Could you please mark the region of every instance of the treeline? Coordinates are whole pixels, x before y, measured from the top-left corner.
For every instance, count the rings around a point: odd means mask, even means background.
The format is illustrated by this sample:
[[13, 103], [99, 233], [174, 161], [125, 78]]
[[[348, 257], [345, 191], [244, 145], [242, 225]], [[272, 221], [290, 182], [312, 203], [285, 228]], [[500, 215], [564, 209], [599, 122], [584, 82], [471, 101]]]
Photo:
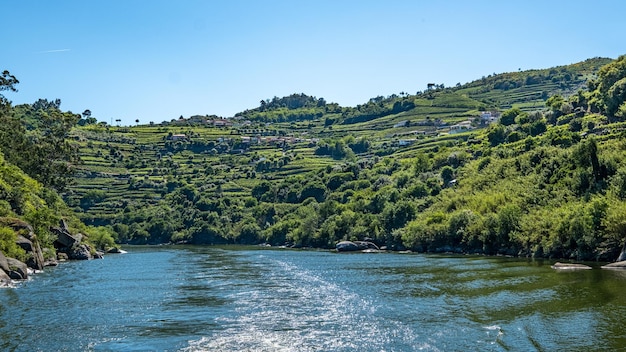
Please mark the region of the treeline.
[[[312, 120], [322, 117], [328, 110], [326, 107], [327, 103], [324, 98], [318, 98], [301, 93], [302, 94], [294, 94], [280, 98], [276, 97], [271, 99], [261, 100], [259, 107], [236, 114], [235, 116], [257, 121], [266, 122], [290, 122]], [[338, 104], [330, 104], [330, 109]]]
[[[57, 192], [65, 189], [72, 181], [75, 166], [81, 162], [77, 147], [69, 138], [69, 132], [81, 117], [76, 114], [60, 111], [60, 100], [49, 101], [42, 98], [32, 104], [13, 106], [4, 96], [0, 94], [0, 251], [4, 256], [14, 258], [24, 262], [37, 261], [31, 257], [35, 252], [34, 247], [43, 248], [44, 260], [56, 260], [56, 251], [53, 243], [56, 238], [51, 229], [59, 226], [62, 218], [73, 233], [81, 232], [87, 242], [93, 245], [92, 249], [105, 249], [116, 246], [109, 230], [85, 226], [63, 201]], [[17, 91], [15, 86], [20, 82], [6, 70], [0, 78], [0, 91]], [[33, 234], [22, 232], [32, 227]]]
[[606, 58], [592, 58], [579, 63], [565, 66], [554, 67], [549, 69], [544, 69], [495, 74], [490, 75], [464, 85], [463, 87], [480, 87], [484, 90], [496, 89], [505, 91], [526, 86], [550, 83], [555, 83], [565, 87], [577, 84], [584, 84], [587, 80], [587, 75], [596, 73], [599, 68], [610, 63], [613, 60]]
[[77, 147], [69, 138], [69, 133], [81, 117], [70, 112], [64, 112], [60, 110], [60, 100], [51, 101], [40, 99], [34, 103], [21, 105], [14, 107], [6, 106], [0, 116], [0, 148], [8, 162], [17, 166], [29, 175], [47, 187], [51, 187], [58, 191], [63, 191], [72, 180], [75, 166], [81, 162]]
[[414, 95], [403, 92], [399, 95], [393, 94], [387, 97], [379, 96], [371, 99], [366, 103], [351, 107], [342, 107], [335, 103], [327, 103], [323, 98], [319, 99], [301, 94], [294, 94], [287, 97], [264, 100], [259, 108], [245, 111], [236, 115], [255, 121], [259, 121], [267, 123], [277, 123], [318, 120], [323, 118], [325, 128], [337, 124], [349, 125], [371, 121], [383, 117], [413, 110], [420, 104], [431, 107], [485, 109], [485, 104], [462, 95], [455, 94], [452, 89], [447, 89], [441, 84], [430, 90], [422, 92], [418, 92]]
[[370, 100], [367, 104], [358, 105], [354, 108], [347, 108], [342, 112], [341, 119], [341, 124], [352, 124], [369, 121], [374, 119], [393, 114], [397, 114], [401, 112], [408, 111], [415, 108], [414, 98], [405, 97], [392, 103], [387, 103], [383, 100]]

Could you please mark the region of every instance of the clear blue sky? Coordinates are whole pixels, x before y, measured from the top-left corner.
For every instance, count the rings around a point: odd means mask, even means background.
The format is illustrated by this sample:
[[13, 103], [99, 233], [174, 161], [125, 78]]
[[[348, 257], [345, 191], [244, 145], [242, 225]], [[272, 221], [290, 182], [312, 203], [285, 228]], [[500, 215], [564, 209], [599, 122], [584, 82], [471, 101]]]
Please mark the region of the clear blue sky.
[[62, 100], [62, 109], [80, 113], [88, 108], [101, 122], [122, 119], [123, 124], [158, 122], [184, 116], [211, 114], [228, 117], [246, 109], [257, 107], [261, 99], [304, 92], [348, 107], [360, 104], [375, 96], [424, 90], [428, 82], [450, 85], [467, 82], [490, 74], [568, 64], [599, 56], [615, 58], [626, 53], [626, 20], [626, 2], [620, 0], [570, 1], [433, 1], [411, 0], [404, 1], [334, 0], [303, 1], [133, 0], [19, 1], [3, 0], [2, 5], [3, 39], [0, 45], [0, 70], [8, 70], [20, 80], [18, 93], [5, 94], [14, 104], [31, 103], [40, 98]]

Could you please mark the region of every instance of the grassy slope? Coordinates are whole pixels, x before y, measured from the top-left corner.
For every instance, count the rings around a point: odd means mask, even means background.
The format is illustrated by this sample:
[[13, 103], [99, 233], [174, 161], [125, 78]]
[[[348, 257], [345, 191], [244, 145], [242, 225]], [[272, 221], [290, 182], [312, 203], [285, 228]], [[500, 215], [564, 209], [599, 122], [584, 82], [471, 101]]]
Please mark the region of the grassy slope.
[[[120, 204], [124, 199], [140, 206], [154, 204], [164, 195], [158, 188], [168, 177], [181, 178], [193, 178], [194, 182], [209, 183], [216, 181], [227, 182], [253, 170], [249, 163], [249, 154], [256, 154], [270, 159], [282, 154], [281, 148], [253, 146], [245, 156], [208, 155], [206, 150], [199, 153], [190, 151], [174, 152], [164, 150], [165, 139], [169, 133], [186, 133], [193, 136], [193, 140], [213, 141], [217, 143], [219, 137], [236, 137], [239, 132], [267, 131], [274, 133], [282, 130], [293, 136], [316, 137], [352, 135], [356, 137], [365, 136], [374, 142], [375, 146], [390, 145], [404, 134], [415, 131], [436, 131], [436, 127], [426, 126], [392, 127], [399, 122], [407, 120], [413, 123], [430, 119], [440, 119], [449, 125], [478, 115], [478, 109], [494, 103], [499, 110], [514, 106], [543, 108], [542, 92], [552, 93], [571, 92], [582, 85], [605, 60], [600, 59], [552, 69], [528, 71], [491, 76], [454, 89], [434, 93], [433, 100], [423, 96], [408, 96], [416, 104], [414, 109], [355, 124], [334, 124], [330, 130], [318, 122], [277, 123], [269, 127], [259, 124], [250, 128], [217, 128], [193, 125], [118, 127], [105, 128], [92, 126], [77, 129], [75, 133], [79, 139], [84, 164], [76, 184], [66, 198], [75, 206], [88, 190], [101, 190], [106, 192], [106, 198], [88, 209], [87, 214], [94, 217], [108, 217], [120, 211]], [[312, 147], [303, 145], [292, 148], [297, 158], [287, 165], [265, 175], [269, 178], [300, 174], [340, 162], [327, 158], [314, 157]], [[401, 158], [410, 157], [416, 150], [426, 150], [452, 139], [467, 139], [466, 135], [424, 138], [409, 148], [396, 150]], [[537, 84], [525, 85], [528, 76], [547, 76], [553, 71], [569, 73], [575, 79], [560, 85], [547, 79]], [[147, 178], [156, 188], [143, 187], [133, 191], [129, 190], [130, 181], [146, 181]], [[505, 90], [493, 88], [501, 81], [519, 82], [523, 86]], [[212, 175], [205, 175], [206, 164], [219, 171]], [[249, 187], [258, 182], [258, 178], [247, 182]], [[237, 188], [227, 187], [224, 192], [234, 192]], [[390, 99], [386, 104], [392, 104], [395, 99]]]

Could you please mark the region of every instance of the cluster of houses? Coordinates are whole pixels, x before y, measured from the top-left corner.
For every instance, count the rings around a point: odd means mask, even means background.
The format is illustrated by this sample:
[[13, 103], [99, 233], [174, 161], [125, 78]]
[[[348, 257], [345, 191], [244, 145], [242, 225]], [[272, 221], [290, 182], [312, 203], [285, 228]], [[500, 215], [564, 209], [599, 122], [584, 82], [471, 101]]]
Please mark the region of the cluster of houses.
[[[241, 144], [248, 145], [268, 145], [283, 146], [288, 144], [307, 143], [311, 143], [315, 144], [319, 142], [319, 138], [305, 138], [285, 136], [268, 136], [264, 137], [260, 136], [238, 136]], [[191, 139], [185, 134], [173, 134], [168, 136], [168, 140], [175, 141], [188, 141]], [[217, 140], [218, 143], [229, 143], [231, 142], [236, 138], [228, 137], [219, 137]]]
[[235, 125], [247, 125], [251, 124], [251, 121], [235, 121], [232, 119], [225, 119], [214, 115], [210, 116], [195, 115], [186, 119], [181, 116], [179, 119], [174, 119], [169, 122], [163, 122], [164, 125], [168, 125], [171, 124], [175, 125], [184, 124], [190, 124], [207, 125], [217, 127], [231, 127]]
[[475, 121], [481, 126], [486, 126], [493, 123], [498, 121], [500, 116], [500, 112], [488, 112], [486, 111], [481, 113], [478, 119], [463, 121], [454, 125], [450, 126], [449, 131], [450, 134], [465, 132], [469, 131], [475, 128], [473, 122]]
[[[412, 124], [419, 126], [433, 126], [433, 130], [418, 130], [402, 133], [402, 135], [409, 135], [427, 137], [437, 136], [442, 132], [451, 134], [462, 133], [475, 129], [476, 124], [481, 126], [485, 126], [498, 121], [501, 113], [494, 111], [483, 111], [478, 117], [457, 123], [449, 126], [439, 118], [432, 120], [429, 119], [413, 122], [406, 120], [401, 121], [394, 124], [394, 128], [408, 127]], [[252, 136], [240, 136], [241, 144], [248, 145], [272, 145], [283, 146], [288, 144], [307, 143], [316, 143], [320, 140], [316, 138], [306, 138], [283, 136], [270, 136], [267, 130]], [[171, 120], [175, 124], [180, 122], [203, 124], [218, 127], [237, 127], [250, 126], [252, 121], [237, 119], [225, 119], [214, 116], [206, 116], [196, 115], [187, 119]], [[173, 134], [168, 138], [173, 141], [185, 141], [190, 140], [188, 136], [184, 134]], [[408, 146], [416, 142], [417, 138], [411, 139], [404, 138], [397, 141], [397, 146]], [[225, 137], [219, 137], [218, 142], [229, 142], [233, 139]]]
[[245, 144], [254, 145], [283, 145], [287, 144], [308, 143], [316, 143], [320, 140], [316, 138], [302, 138], [298, 137], [278, 136], [270, 136], [266, 137], [256, 136], [241, 136], [241, 143]]

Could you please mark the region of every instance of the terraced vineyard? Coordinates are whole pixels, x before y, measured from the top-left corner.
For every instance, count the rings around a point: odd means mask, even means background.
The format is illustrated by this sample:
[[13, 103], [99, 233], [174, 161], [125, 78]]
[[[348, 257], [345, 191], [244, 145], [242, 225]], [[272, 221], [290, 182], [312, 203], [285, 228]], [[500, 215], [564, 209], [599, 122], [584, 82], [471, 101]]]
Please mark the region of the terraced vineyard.
[[[78, 127], [72, 133], [79, 146], [83, 161], [76, 182], [64, 196], [70, 206], [75, 209], [86, 223], [100, 225], [112, 224], [127, 212], [161, 204], [168, 195], [185, 185], [191, 185], [206, 197], [225, 197], [236, 203], [245, 204], [254, 188], [265, 181], [278, 182], [295, 177], [303, 177], [329, 168], [341, 169], [352, 163], [390, 157], [400, 161], [409, 160], [422, 152], [429, 153], [470, 140], [488, 125], [480, 121], [481, 111], [502, 111], [511, 107], [518, 107], [525, 111], [543, 109], [545, 99], [552, 94], [571, 94], [581, 87], [607, 59], [592, 59], [582, 63], [545, 70], [536, 70], [495, 75], [453, 88], [428, 90], [417, 94], [378, 98], [363, 106], [389, 112], [362, 122], [350, 123], [346, 116], [357, 116], [360, 110], [335, 106], [271, 110], [259, 108], [247, 111], [232, 119], [215, 121], [215, 117], [199, 116], [158, 124], [116, 127], [103, 124]], [[320, 143], [331, 146], [339, 140], [343, 145], [359, 139], [366, 139], [369, 146], [367, 150], [336, 157], [319, 152]], [[471, 122], [472, 129], [462, 133], [449, 133], [451, 126], [465, 121]], [[563, 75], [570, 79], [555, 79]], [[395, 110], [395, 106], [409, 107]]]

